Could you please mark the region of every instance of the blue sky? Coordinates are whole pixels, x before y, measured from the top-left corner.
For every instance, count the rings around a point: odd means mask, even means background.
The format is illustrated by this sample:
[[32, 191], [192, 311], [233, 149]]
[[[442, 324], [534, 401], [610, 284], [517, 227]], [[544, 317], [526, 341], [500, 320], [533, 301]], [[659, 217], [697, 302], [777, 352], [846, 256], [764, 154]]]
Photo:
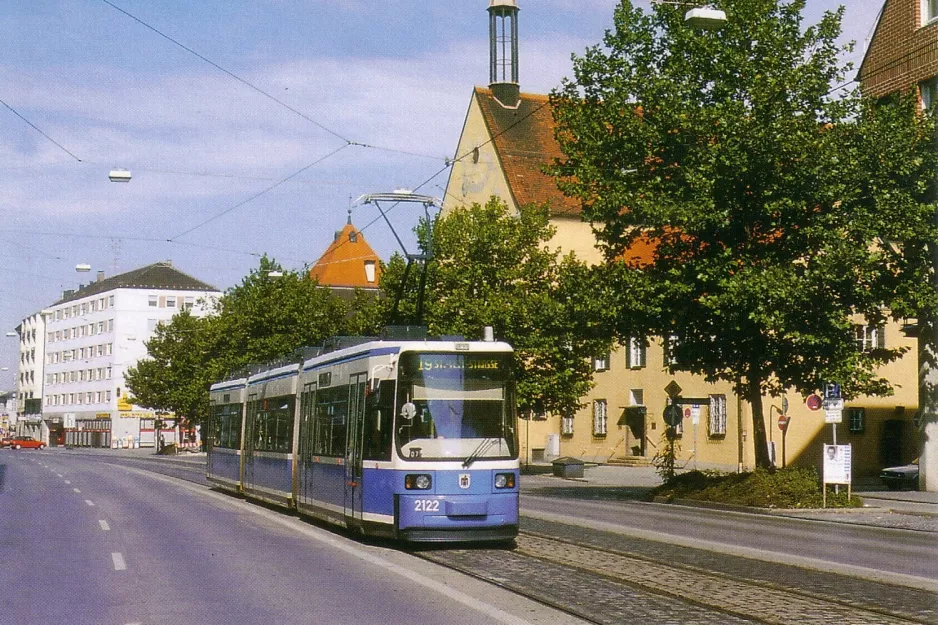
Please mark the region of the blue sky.
[[[487, 0], [269, 0], [258, 2], [239, 0], [6, 0], [0, 19], [0, 99], [62, 146], [55, 145], [8, 109], [0, 107], [0, 328], [3, 334], [101, 269], [109, 276], [161, 260], [172, 260], [178, 268], [223, 290], [239, 282], [265, 252], [293, 269], [315, 260], [345, 222], [351, 197], [427, 183], [420, 191], [441, 197], [446, 180], [445, 159], [454, 152], [473, 86], [488, 83]], [[615, 0], [520, 0], [520, 82], [523, 91], [546, 93], [570, 73], [570, 55], [598, 42], [610, 24]], [[856, 40], [855, 62], [862, 58], [881, 0], [809, 0], [805, 23], [814, 23], [824, 10], [846, 5], [843, 41]], [[16, 340], [0, 336], [1, 388], [12, 388], [18, 355]], [[388, 227], [379, 221], [363, 233], [384, 259], [397, 249]], [[284, 107], [139, 23], [146, 24], [283, 102]], [[391, 215], [399, 234], [407, 234], [419, 215], [416, 208], [398, 208]], [[363, 228], [378, 216], [373, 207], [360, 206], [351, 214], [356, 225]], [[133, 171], [132, 183], [110, 184], [106, 174], [116, 166]], [[78, 262], [92, 265], [92, 274], [75, 273]], [[388, 149], [344, 147], [347, 140]], [[287, 182], [277, 183], [311, 165]]]

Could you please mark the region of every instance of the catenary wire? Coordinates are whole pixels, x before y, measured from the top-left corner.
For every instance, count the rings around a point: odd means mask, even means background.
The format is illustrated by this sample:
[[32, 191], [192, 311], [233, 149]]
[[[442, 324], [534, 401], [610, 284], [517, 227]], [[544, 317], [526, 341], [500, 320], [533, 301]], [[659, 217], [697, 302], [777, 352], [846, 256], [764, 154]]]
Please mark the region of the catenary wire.
[[79, 162], [83, 160], [77, 156], [55, 140], [25, 117], [15, 109], [4, 101], [0, 99], [0, 103], [20, 119], [27, 124], [60, 149]]
[[348, 143], [337, 148], [331, 152], [282, 179], [270, 186], [248, 198], [220, 212], [192, 227], [168, 239], [172, 242], [194, 231], [219, 218], [242, 206], [273, 190], [292, 179], [351, 145]]
[[354, 143], [337, 132], [310, 117], [257, 86], [218, 64], [191, 48], [173, 38], [108, 0], [101, 1], [127, 16], [146, 28], [219, 70], [241, 83], [290, 111], [328, 133], [349, 144]]

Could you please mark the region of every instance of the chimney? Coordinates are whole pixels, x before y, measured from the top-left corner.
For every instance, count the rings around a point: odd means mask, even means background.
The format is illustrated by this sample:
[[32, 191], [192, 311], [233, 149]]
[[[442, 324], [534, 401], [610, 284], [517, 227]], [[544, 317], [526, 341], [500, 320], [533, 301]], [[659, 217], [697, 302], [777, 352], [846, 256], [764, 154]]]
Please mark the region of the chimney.
[[503, 107], [516, 108], [520, 102], [520, 93], [518, 63], [518, 9], [517, 0], [490, 0], [488, 11], [489, 15], [490, 53], [490, 88], [494, 96]]
[[104, 280], [105, 274], [106, 273], [102, 270], [98, 270], [96, 276], [96, 282], [100, 282]]

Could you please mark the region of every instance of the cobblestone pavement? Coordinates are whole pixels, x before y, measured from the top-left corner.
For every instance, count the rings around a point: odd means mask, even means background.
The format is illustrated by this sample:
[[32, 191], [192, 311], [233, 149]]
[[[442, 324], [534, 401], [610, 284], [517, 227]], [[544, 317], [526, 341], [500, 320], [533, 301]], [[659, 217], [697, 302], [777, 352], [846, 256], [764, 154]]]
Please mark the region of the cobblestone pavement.
[[681, 625], [741, 625], [759, 622], [712, 609], [666, 595], [660, 595], [604, 575], [529, 556], [524, 553], [485, 549], [447, 549], [422, 552], [423, 557], [489, 581], [582, 618], [589, 622], [605, 625], [642, 624]]

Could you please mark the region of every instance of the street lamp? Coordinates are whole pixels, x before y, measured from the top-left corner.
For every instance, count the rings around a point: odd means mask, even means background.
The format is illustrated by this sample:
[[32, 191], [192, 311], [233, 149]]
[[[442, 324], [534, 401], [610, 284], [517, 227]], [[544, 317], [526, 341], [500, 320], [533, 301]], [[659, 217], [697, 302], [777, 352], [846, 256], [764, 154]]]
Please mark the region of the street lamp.
[[131, 171], [121, 168], [117, 168], [109, 171], [109, 178], [110, 182], [121, 183], [126, 183], [130, 181], [132, 176]]
[[711, 30], [721, 27], [726, 21], [726, 15], [724, 11], [707, 7], [697, 7], [689, 10], [685, 15], [685, 23], [691, 27], [697, 29]]

